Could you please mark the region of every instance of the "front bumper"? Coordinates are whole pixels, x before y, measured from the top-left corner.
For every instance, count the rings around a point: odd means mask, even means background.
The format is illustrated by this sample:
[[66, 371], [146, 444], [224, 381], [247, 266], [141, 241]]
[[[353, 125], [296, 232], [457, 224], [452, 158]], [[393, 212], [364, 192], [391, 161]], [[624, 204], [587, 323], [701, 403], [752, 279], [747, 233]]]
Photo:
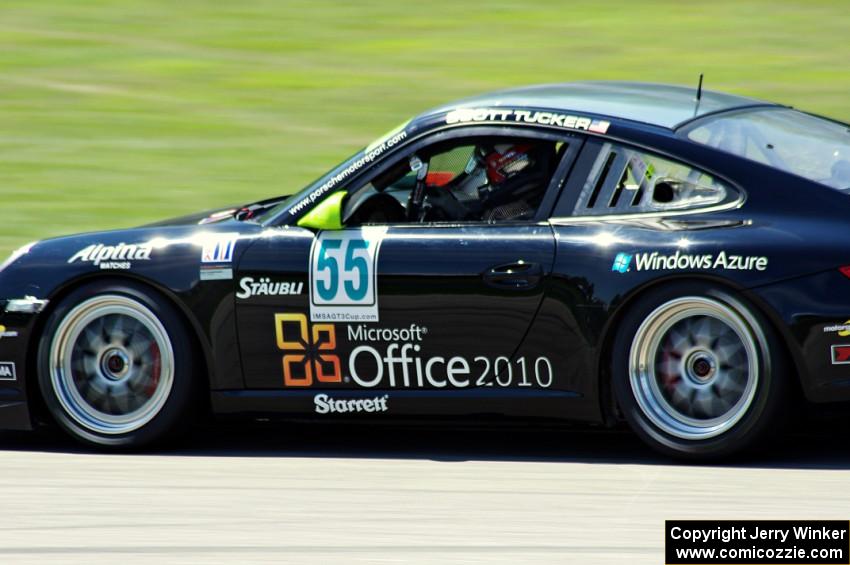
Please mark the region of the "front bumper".
[[30, 313], [6, 312], [7, 301], [0, 301], [0, 430], [28, 430], [33, 428], [27, 397], [27, 377], [34, 378], [34, 371], [28, 365], [28, 355], [31, 331], [36, 318]]

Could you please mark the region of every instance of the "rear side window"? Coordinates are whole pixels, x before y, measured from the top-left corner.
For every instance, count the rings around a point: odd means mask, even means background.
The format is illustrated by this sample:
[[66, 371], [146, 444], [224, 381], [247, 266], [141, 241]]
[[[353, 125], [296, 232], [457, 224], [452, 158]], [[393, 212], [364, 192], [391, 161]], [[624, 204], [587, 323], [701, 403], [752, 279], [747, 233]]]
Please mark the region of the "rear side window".
[[787, 108], [759, 108], [739, 112], [718, 114], [701, 119], [684, 131], [687, 137], [694, 141], [795, 174], [845, 192], [850, 191], [850, 127]]
[[645, 152], [606, 142], [602, 147], [592, 167], [576, 205], [574, 215], [601, 215], [693, 210], [737, 201], [741, 197], [737, 191], [704, 171]]

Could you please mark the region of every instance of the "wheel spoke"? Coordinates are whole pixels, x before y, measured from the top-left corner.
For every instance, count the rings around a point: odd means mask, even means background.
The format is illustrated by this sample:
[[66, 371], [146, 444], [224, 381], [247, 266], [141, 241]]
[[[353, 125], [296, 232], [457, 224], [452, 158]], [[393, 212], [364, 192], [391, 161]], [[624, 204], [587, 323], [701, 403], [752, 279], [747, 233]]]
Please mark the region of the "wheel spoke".
[[85, 347], [85, 351], [89, 352], [94, 355], [107, 346], [107, 342], [103, 337], [102, 332], [97, 328], [87, 327], [84, 331], [80, 345]]
[[137, 333], [134, 336], [127, 348], [134, 359], [138, 359], [144, 363], [149, 363], [151, 359], [151, 350], [153, 343], [152, 339]]
[[699, 317], [693, 323], [693, 327], [691, 331], [694, 333], [694, 341], [696, 345], [710, 346], [712, 339], [712, 319], [708, 317]]
[[[685, 350], [689, 345], [689, 341], [687, 335], [679, 331], [675, 327], [670, 331], [669, 338], [669, 350], [672, 352], [680, 352]], [[681, 353], [679, 353], [679, 357], [681, 357]]]

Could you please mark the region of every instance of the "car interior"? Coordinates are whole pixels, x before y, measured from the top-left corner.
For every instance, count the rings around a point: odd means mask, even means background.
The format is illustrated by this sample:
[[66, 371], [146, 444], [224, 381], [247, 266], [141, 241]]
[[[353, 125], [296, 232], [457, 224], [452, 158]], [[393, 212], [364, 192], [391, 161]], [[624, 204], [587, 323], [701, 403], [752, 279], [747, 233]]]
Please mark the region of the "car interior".
[[402, 158], [372, 178], [370, 182], [349, 194], [343, 207], [343, 223], [347, 226], [406, 223], [459, 222], [463, 221], [492, 223], [533, 219], [557, 166], [567, 147], [567, 143], [536, 139], [509, 137], [482, 137], [457, 139], [435, 144]]

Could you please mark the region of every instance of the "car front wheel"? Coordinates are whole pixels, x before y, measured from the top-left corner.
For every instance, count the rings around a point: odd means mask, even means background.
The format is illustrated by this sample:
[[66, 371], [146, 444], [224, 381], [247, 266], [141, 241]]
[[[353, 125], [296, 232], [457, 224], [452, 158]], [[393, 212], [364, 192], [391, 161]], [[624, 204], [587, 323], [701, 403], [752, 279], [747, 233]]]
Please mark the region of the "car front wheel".
[[61, 302], [48, 319], [39, 350], [39, 385], [48, 410], [60, 426], [76, 439], [99, 446], [124, 447], [140, 446], [161, 438], [188, 414], [194, 378], [191, 345], [181, 318], [167, 301], [155, 293], [139, 285], [98, 283], [75, 290]]

